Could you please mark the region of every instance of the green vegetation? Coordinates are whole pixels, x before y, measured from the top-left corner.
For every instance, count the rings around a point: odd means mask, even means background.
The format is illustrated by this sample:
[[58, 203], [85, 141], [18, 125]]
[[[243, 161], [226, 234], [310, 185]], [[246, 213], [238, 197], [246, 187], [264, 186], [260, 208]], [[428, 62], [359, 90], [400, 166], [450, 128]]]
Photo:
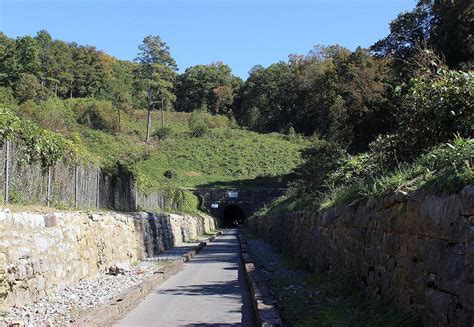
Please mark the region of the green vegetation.
[[375, 199], [387, 194], [398, 192], [405, 195], [412, 192], [451, 193], [459, 191], [464, 185], [474, 184], [474, 140], [458, 137], [453, 142], [440, 145], [435, 147], [412, 162], [401, 162], [395, 167], [389, 169], [384, 165], [385, 153], [374, 151], [353, 156], [341, 151], [333, 157], [325, 156], [332, 146], [322, 140], [318, 146], [312, 147], [303, 155], [307, 161], [297, 169], [298, 179], [294, 181], [288, 194], [274, 202], [268, 207], [261, 210], [258, 214], [273, 214], [283, 211], [290, 211], [306, 209], [320, 210], [329, 208], [336, 205], [352, 203], [362, 200]]
[[[261, 186], [265, 187], [278, 186], [286, 186], [283, 179], [278, 182], [278, 178], [291, 172], [291, 167], [295, 167], [300, 161], [299, 152], [308, 143], [304, 141], [294, 142], [288, 141], [284, 136], [277, 134], [264, 135], [242, 130], [226, 128], [216, 128], [208, 131], [204, 136], [196, 137], [186, 133], [165, 140], [160, 143], [157, 150], [150, 154], [149, 158], [140, 162], [137, 166], [140, 174], [147, 177], [149, 185], [153, 188], [159, 187], [163, 182], [190, 188], [201, 187], [244, 187]], [[167, 178], [164, 173], [170, 169], [177, 175], [172, 179]], [[258, 177], [263, 177], [259, 180], [253, 180]]]
[[[133, 174], [137, 179], [140, 189], [147, 193], [157, 190], [175, 193], [176, 203], [180, 203], [178, 198], [187, 196], [178, 192], [177, 188], [216, 187], [269, 187], [286, 185], [284, 176], [290, 173], [301, 161], [299, 151], [310, 143], [296, 136], [291, 137], [277, 134], [262, 134], [234, 128], [231, 120], [224, 116], [214, 116], [203, 112], [197, 113], [165, 112], [166, 126], [156, 128], [149, 146], [142, 141], [146, 134], [147, 111], [143, 110], [136, 110], [130, 113], [123, 113], [121, 118], [122, 122], [120, 132], [114, 124], [115, 113], [111, 101], [88, 99], [69, 99], [34, 102], [27, 102], [15, 108], [16, 114], [10, 110], [4, 109], [0, 111], [1, 122], [0, 131], [5, 137], [15, 137], [25, 152], [25, 162], [40, 160], [46, 166], [53, 164], [61, 158], [69, 157], [74, 160], [93, 161], [111, 175], [125, 170]], [[57, 130], [41, 129], [37, 125], [46, 125]], [[182, 205], [197, 208], [195, 204], [184, 201]], [[196, 134], [196, 126], [201, 127], [204, 133]], [[156, 119], [160, 114], [154, 111], [151, 118]], [[91, 113], [95, 117], [89, 120]]]
[[470, 72], [461, 72], [448, 70], [431, 59], [430, 64], [432, 70], [427, 70], [400, 87], [401, 100], [397, 109], [396, 126], [390, 134], [380, 136], [368, 146], [370, 151], [353, 155], [332, 140], [317, 140], [312, 147], [303, 153], [305, 163], [297, 169], [298, 178], [293, 184], [289, 196], [273, 204], [271, 210], [292, 210], [306, 208], [325, 209], [335, 205], [373, 198], [395, 192], [401, 192], [405, 194], [416, 191], [445, 192], [456, 192], [466, 185], [474, 183], [474, 142], [472, 135], [474, 128], [474, 74]]
[[[268, 67], [254, 66], [246, 82], [235, 77], [229, 67], [221, 62], [189, 67], [180, 75], [168, 44], [157, 35], [145, 37], [139, 46], [136, 61], [122, 61], [92, 47], [56, 40], [46, 31], [39, 31], [36, 36], [25, 36], [12, 39], [0, 32], [0, 131], [3, 139], [14, 137], [19, 140], [25, 162], [36, 161], [47, 167], [64, 158], [94, 162], [110, 175], [126, 172], [134, 177], [143, 191], [201, 187], [262, 187], [284, 186], [291, 180], [291, 192], [277, 203], [289, 209], [310, 206], [320, 209], [341, 203], [379, 196], [388, 192], [427, 189], [452, 191], [472, 181], [472, 141], [474, 126], [474, 76], [472, 69], [474, 50], [470, 41], [473, 5], [465, 1], [451, 2], [420, 1], [412, 11], [400, 14], [390, 25], [390, 34], [367, 49], [349, 50], [338, 45], [316, 46], [306, 55], [290, 55], [288, 61], [275, 63]], [[299, 153], [303, 149], [303, 163]], [[159, 120], [159, 127], [152, 125]]]
[[0, 133], [5, 138], [10, 139], [15, 138], [20, 155], [19, 160], [26, 163], [34, 162], [38, 162], [45, 168], [52, 166], [61, 158], [67, 158], [74, 160], [80, 158], [80, 153], [81, 149], [72, 142], [64, 137], [60, 134], [47, 129], [43, 129], [36, 124], [28, 120], [21, 120], [9, 110], [0, 107]]

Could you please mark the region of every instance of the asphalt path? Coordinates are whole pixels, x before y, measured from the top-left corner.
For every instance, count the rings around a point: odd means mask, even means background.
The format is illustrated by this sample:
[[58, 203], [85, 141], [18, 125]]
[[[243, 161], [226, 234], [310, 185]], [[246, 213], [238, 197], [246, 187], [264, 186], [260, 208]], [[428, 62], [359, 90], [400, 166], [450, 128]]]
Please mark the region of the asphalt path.
[[214, 241], [209, 243], [202, 251], [188, 262], [182, 270], [154, 289], [150, 293], [138, 306], [126, 315], [116, 326], [254, 326], [254, 317], [249, 293], [240, 256], [236, 230], [227, 230]]

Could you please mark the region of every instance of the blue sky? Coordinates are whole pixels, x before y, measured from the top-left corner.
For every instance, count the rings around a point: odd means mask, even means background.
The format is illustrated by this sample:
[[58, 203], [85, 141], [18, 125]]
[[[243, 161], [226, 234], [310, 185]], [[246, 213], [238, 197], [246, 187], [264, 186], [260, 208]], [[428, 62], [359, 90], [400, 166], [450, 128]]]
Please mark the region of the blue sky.
[[208, 63], [219, 60], [228, 64], [236, 75], [246, 78], [249, 70], [256, 64], [267, 65], [287, 58], [290, 53], [306, 54], [315, 44], [339, 44], [354, 50], [358, 46], [367, 47], [388, 33], [388, 23], [401, 12], [412, 9], [417, 4], [415, 0], [209, 0], [114, 0], [28, 0], [0, 0], [0, 30], [9, 36], [35, 35], [38, 30], [45, 29], [55, 38], [94, 46], [120, 59], [134, 60], [137, 52], [137, 47], [145, 35], [159, 35], [168, 43], [181, 71], [192, 65]]

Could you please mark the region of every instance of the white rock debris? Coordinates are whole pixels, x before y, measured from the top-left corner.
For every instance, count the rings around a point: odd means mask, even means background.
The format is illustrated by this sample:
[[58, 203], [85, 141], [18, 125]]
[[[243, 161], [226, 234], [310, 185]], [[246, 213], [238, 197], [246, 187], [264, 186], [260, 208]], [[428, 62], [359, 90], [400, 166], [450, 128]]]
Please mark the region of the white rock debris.
[[93, 279], [80, 281], [61, 290], [55, 292], [45, 297], [30, 305], [9, 308], [4, 319], [6, 326], [14, 322], [24, 323], [24, 327], [55, 326], [63, 326], [68, 325], [78, 318], [100, 305], [105, 303], [128, 288], [139, 284], [152, 275], [154, 271], [164, 266], [171, 261], [179, 258], [199, 244], [200, 243], [188, 243], [182, 246], [172, 248], [162, 253], [158, 256], [146, 259], [135, 265], [129, 265], [125, 263], [116, 263], [111, 270], [116, 269], [117, 274], [103, 274]]

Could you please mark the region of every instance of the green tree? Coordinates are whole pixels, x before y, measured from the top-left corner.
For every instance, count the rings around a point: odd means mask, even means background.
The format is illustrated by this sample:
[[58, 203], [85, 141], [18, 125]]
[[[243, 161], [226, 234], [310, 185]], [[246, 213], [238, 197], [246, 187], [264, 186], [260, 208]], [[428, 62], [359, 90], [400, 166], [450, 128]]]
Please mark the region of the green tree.
[[37, 41], [33, 37], [29, 36], [26, 36], [17, 38], [16, 43], [16, 53], [18, 68], [19, 73], [24, 73], [33, 75], [38, 76], [41, 66], [40, 53], [40, 49]]
[[16, 53], [16, 41], [11, 39], [1, 32], [0, 33], [0, 85], [5, 86], [12, 86], [18, 76], [18, 61]]
[[429, 45], [430, 31], [430, 6], [426, 5], [419, 5], [412, 11], [399, 14], [397, 18], [390, 23], [390, 31], [389, 35], [372, 45], [370, 49], [377, 57], [390, 57], [394, 60], [393, 65], [394, 69], [404, 78], [409, 78], [409, 73], [407, 62], [414, 56], [418, 49], [427, 47]]
[[56, 95], [60, 96], [64, 98], [68, 97], [72, 98], [73, 94], [74, 80], [74, 72], [75, 64], [73, 60], [73, 48], [64, 42], [59, 40], [55, 40], [51, 46], [51, 52], [54, 59], [54, 65], [50, 69], [50, 73], [58, 82], [54, 84], [54, 88]]
[[337, 91], [344, 101], [344, 106], [346, 109], [345, 117], [339, 117], [337, 122], [333, 120], [333, 124], [339, 125], [337, 133], [341, 133], [344, 129], [346, 136], [351, 136], [347, 143], [352, 151], [358, 152], [363, 151], [368, 149], [368, 144], [375, 139], [377, 135], [386, 133], [390, 127], [390, 121], [392, 117], [388, 111], [390, 107], [387, 102], [387, 87], [390, 77], [389, 70], [387, 66], [387, 62], [383, 60], [378, 60], [370, 56], [366, 50], [359, 48], [343, 59], [336, 62]]
[[15, 96], [20, 102], [24, 102], [30, 100], [38, 101], [47, 99], [47, 89], [43, 86], [41, 84], [35, 76], [31, 74], [21, 73], [18, 80], [15, 85]]
[[297, 93], [296, 94], [295, 74], [292, 68], [287, 63], [281, 62], [265, 68], [258, 66], [253, 68], [247, 81], [243, 84], [239, 94], [238, 107], [236, 110], [237, 119], [243, 124], [255, 130], [262, 131], [287, 131], [294, 121], [295, 104]]
[[106, 88], [107, 78], [107, 68], [105, 63], [101, 58], [101, 53], [94, 48], [96, 47], [84, 46], [73, 46], [73, 60], [75, 64], [73, 71], [74, 77], [74, 82], [73, 95], [80, 97], [91, 97], [98, 96]]
[[162, 121], [163, 123], [163, 111], [166, 103], [173, 100], [172, 91], [176, 74], [177, 66], [175, 61], [170, 54], [169, 48], [165, 42], [158, 36], [150, 36], [144, 38], [143, 42], [139, 47], [139, 52], [136, 61], [141, 64], [137, 72], [142, 86], [146, 87], [147, 97], [147, 107], [148, 111], [147, 120], [147, 124], [146, 143], [150, 143], [151, 123], [151, 113], [156, 102], [161, 102]]
[[57, 90], [59, 81], [53, 77], [53, 71], [56, 65], [54, 57], [52, 51], [52, 47], [53, 41], [51, 36], [46, 30], [40, 30], [35, 38], [38, 44], [40, 51], [39, 56], [41, 65], [39, 71], [39, 79], [43, 86], [44, 85], [52, 84], [53, 88], [56, 92], [57, 95]]
[[186, 69], [184, 73], [179, 76], [176, 88], [177, 101], [176, 102], [176, 107], [178, 111], [191, 112], [195, 110], [205, 110], [213, 114], [231, 114], [235, 95], [241, 83], [240, 79], [232, 75], [230, 67], [220, 62], [207, 65], [197, 65]]
[[432, 15], [430, 33], [430, 45], [444, 56], [449, 67], [458, 68], [474, 68], [474, 2], [468, 0], [446, 1], [422, 0], [418, 6], [424, 5], [430, 6]]

